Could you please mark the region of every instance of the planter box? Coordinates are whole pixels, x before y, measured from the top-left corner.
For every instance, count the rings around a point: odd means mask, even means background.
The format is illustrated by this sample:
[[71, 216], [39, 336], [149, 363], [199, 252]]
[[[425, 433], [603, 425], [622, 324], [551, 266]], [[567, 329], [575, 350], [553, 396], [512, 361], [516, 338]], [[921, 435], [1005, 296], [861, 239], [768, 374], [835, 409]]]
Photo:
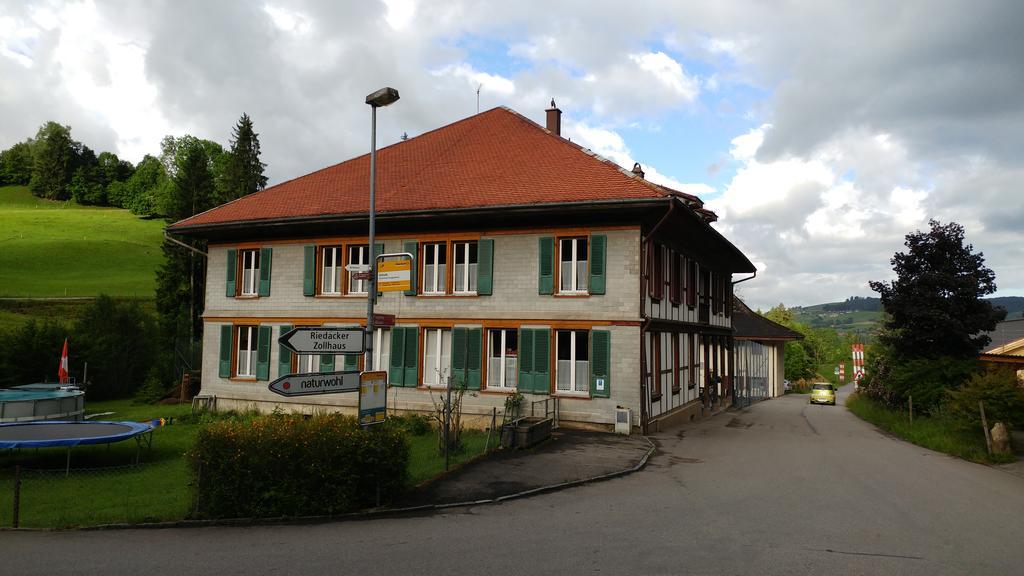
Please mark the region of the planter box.
[[553, 418], [529, 417], [531, 418], [524, 418], [518, 421], [515, 428], [515, 447], [522, 449], [531, 447], [544, 440], [550, 438], [553, 426]]
[[516, 433], [517, 421], [502, 426], [500, 432], [500, 446], [504, 449], [510, 449], [515, 447]]

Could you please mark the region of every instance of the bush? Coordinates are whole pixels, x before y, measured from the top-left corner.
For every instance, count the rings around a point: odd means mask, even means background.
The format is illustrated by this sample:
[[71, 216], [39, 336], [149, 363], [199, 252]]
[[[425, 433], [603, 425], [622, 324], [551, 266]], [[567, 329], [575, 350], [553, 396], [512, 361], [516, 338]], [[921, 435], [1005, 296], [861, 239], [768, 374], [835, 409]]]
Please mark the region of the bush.
[[152, 316], [141, 308], [137, 302], [119, 302], [106, 295], [101, 295], [88, 306], [74, 326], [72, 344], [77, 352], [78, 360], [89, 363], [89, 380], [87, 390], [90, 401], [131, 396], [142, 385], [153, 362], [155, 347], [153, 335], [157, 332]]
[[1014, 425], [1024, 425], [1024, 390], [1017, 384], [1015, 371], [1007, 369], [997, 369], [974, 375], [963, 388], [948, 393], [948, 408], [951, 415], [965, 428], [977, 429], [981, 421], [978, 402], [984, 402], [986, 417], [990, 426], [996, 421]]
[[946, 357], [922, 358], [902, 358], [895, 355], [891, 348], [876, 345], [869, 353], [871, 360], [867, 368], [865, 379], [861, 384], [861, 392], [891, 409], [903, 409], [912, 395], [915, 410], [928, 415], [939, 408], [946, 398], [948, 392], [958, 389], [978, 370], [977, 360]]
[[379, 492], [381, 503], [392, 500], [407, 485], [409, 446], [403, 430], [388, 424], [365, 430], [359, 428], [356, 418], [338, 415], [301, 416], [273, 414], [240, 421], [230, 420], [208, 424], [199, 433], [194, 448], [187, 454], [195, 492], [196, 514], [202, 517], [270, 517], [339, 514], [374, 505]]
[[429, 433], [432, 429], [430, 416], [414, 413], [397, 416], [391, 416], [388, 418], [389, 424], [404, 431], [412, 436], [420, 436]]

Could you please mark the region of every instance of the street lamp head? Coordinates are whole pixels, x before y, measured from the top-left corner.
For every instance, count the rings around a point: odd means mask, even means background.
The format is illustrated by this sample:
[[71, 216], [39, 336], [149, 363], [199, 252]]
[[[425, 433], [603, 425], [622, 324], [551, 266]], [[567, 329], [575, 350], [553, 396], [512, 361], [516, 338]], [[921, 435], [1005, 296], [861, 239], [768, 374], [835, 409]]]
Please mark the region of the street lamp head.
[[384, 87], [370, 94], [366, 98], [366, 103], [374, 107], [385, 107], [399, 100], [399, 94], [396, 89], [389, 87]]

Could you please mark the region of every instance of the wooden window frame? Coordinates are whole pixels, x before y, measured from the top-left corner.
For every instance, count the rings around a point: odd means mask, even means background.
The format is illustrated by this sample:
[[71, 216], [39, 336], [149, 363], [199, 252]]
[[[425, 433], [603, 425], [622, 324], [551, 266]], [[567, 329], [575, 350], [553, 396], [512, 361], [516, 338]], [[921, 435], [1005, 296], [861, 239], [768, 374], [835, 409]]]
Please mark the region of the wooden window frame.
[[700, 355], [699, 349], [700, 345], [699, 333], [693, 332], [688, 334], [688, 360], [689, 376], [688, 389], [694, 389], [697, 385], [697, 368], [699, 364], [698, 360]]
[[[585, 234], [569, 234], [560, 236], [554, 235], [554, 286], [553, 295], [565, 297], [586, 297], [590, 296], [590, 282], [589, 282], [591, 271], [590, 253], [592, 240], [591, 239], [591, 233]], [[575, 290], [564, 291], [561, 286], [561, 269], [562, 265], [561, 256], [561, 248], [562, 240], [577, 240], [579, 239], [585, 239], [587, 243], [587, 264], [586, 287], [582, 290], [577, 289]], [[575, 248], [572, 262], [575, 266], [578, 262], [575, 255], [576, 251]], [[575, 268], [573, 277], [575, 280]]]
[[[590, 344], [592, 328], [550, 328], [552, 342], [550, 358], [549, 372], [552, 376], [551, 380], [552, 394], [564, 397], [581, 398], [590, 398], [590, 382], [591, 364]], [[571, 336], [570, 354], [571, 358], [570, 379], [570, 390], [558, 390], [558, 364], [559, 360], [558, 337], [559, 332], [569, 332]], [[574, 353], [578, 350], [576, 332], [586, 332], [586, 343], [584, 347], [587, 357], [587, 385], [584, 391], [576, 390], [576, 366], [577, 360]]]
[[[438, 389], [443, 390], [447, 388], [448, 384], [441, 385], [442, 376], [441, 373], [445, 367], [441, 362], [443, 347], [444, 332], [447, 331], [449, 335], [450, 347], [453, 345], [452, 335], [454, 328], [453, 326], [428, 326], [430, 327], [419, 326], [419, 353], [418, 362], [420, 366], [418, 386], [425, 389]], [[426, 353], [427, 337], [429, 331], [438, 331], [440, 350], [438, 353], [438, 360], [441, 370], [438, 370], [438, 383], [428, 384], [424, 380], [426, 373], [426, 361], [427, 357]], [[448, 372], [449, 383], [451, 378], [450, 369], [452, 351], [451, 348], [449, 352]]]
[[[235, 297], [247, 299], [254, 298], [259, 298], [259, 292], [261, 247], [255, 247], [253, 248], [237, 248], [236, 257], [236, 279]], [[253, 293], [248, 293], [244, 292], [245, 257], [243, 256], [249, 252], [254, 253], [255, 266], [253, 269]]]
[[[481, 369], [481, 391], [489, 390], [493, 392], [510, 393], [514, 393], [518, 390], [519, 380], [518, 376], [520, 369], [519, 358], [520, 360], [520, 328], [514, 327], [481, 327], [484, 339], [483, 346], [486, 346], [486, 354], [481, 354], [481, 360], [482, 364]], [[490, 364], [491, 354], [490, 337], [492, 331], [501, 331], [503, 340], [506, 338], [506, 333], [511, 332], [515, 333], [517, 341], [516, 358], [516, 385], [511, 387], [505, 386], [492, 386], [490, 382]], [[507, 357], [504, 352], [505, 346], [502, 346], [503, 350], [502, 359], [502, 379], [504, 379], [504, 359]]]
[[[258, 355], [258, 346], [259, 324], [238, 324], [232, 326], [232, 352], [230, 377], [234, 379], [248, 381], [256, 381], [256, 377], [255, 366]], [[245, 328], [250, 329], [249, 341], [252, 358], [249, 368], [252, 374], [240, 374], [238, 370], [238, 363], [240, 359], [240, 329]], [[253, 338], [254, 333], [256, 340], [254, 345]]]
[[678, 307], [681, 302], [681, 292], [680, 290], [681, 280], [680, 276], [682, 255], [671, 249], [669, 251], [670, 262], [669, 281], [669, 299], [672, 305]]
[[660, 401], [662, 397], [661, 378], [661, 349], [660, 332], [651, 332], [650, 346], [652, 351], [651, 356], [652, 360], [648, 370], [651, 376], [651, 386], [650, 399], [652, 403]]
[[672, 333], [671, 337], [672, 355], [672, 371], [673, 375], [672, 382], [672, 394], [677, 394], [681, 391], [680, 380], [681, 380], [679, 370], [679, 333]]
[[[448, 261], [450, 264], [450, 275], [451, 281], [447, 295], [458, 296], [478, 296], [477, 290], [468, 290], [470, 281], [469, 266], [469, 244], [475, 244], [477, 248], [477, 273], [479, 273], [479, 240], [475, 239], [456, 239], [448, 242], [448, 248], [450, 255]], [[456, 245], [466, 245], [465, 251], [467, 272], [466, 273], [466, 291], [456, 291], [455, 288]]]
[[686, 275], [686, 304], [689, 309], [695, 309], [699, 303], [698, 285], [700, 265], [695, 259], [687, 258]]

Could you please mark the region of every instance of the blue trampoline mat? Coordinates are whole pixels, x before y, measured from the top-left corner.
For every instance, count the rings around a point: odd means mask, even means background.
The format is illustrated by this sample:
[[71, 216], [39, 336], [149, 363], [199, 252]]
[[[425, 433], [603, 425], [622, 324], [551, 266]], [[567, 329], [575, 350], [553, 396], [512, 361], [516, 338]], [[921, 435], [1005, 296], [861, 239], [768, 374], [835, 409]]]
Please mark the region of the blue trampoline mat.
[[35, 421], [31, 422], [0, 424], [0, 448], [25, 448], [58, 447], [98, 444], [106, 444], [125, 440], [153, 430], [153, 424], [127, 421], [116, 422], [108, 421]]

